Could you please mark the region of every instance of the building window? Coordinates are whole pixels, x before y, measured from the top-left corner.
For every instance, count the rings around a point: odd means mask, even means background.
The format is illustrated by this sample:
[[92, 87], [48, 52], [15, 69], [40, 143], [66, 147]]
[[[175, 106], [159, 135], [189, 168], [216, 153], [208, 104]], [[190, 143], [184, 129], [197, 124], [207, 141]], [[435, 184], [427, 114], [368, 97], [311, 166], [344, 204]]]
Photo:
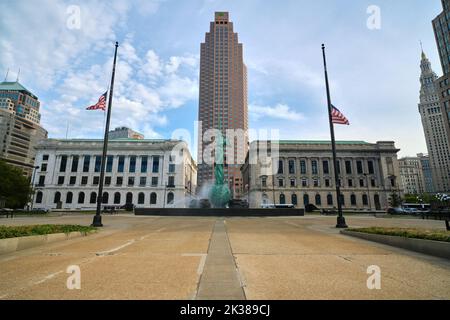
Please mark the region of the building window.
[[315, 204], [319, 206], [321, 205], [321, 198], [320, 194], [316, 194], [315, 199]]
[[267, 178], [266, 177], [262, 177], [261, 183], [262, 187], [267, 187]]
[[48, 164], [45, 163], [41, 164], [41, 169], [40, 167], [41, 171], [42, 172], [46, 172], [47, 170], [47, 165]]
[[71, 176], [69, 181], [69, 185], [75, 185], [76, 183], [76, 176]]
[[360, 187], [364, 187], [364, 180], [363, 179], [359, 179], [359, 185]]
[[78, 204], [84, 204], [85, 196], [84, 192], [79, 192], [78, 197]]
[[330, 187], [330, 180], [329, 179], [325, 179], [325, 185], [326, 187]]
[[118, 163], [118, 172], [124, 172], [124, 166], [125, 156], [119, 156]]
[[130, 173], [134, 173], [136, 169], [136, 156], [131, 156], [130, 159], [129, 167], [129, 171]]
[[174, 194], [171, 192], [169, 192], [167, 196], [167, 204], [173, 204], [174, 202]]
[[333, 196], [330, 194], [328, 194], [327, 197], [327, 205], [333, 205]]
[[135, 180], [135, 178], [133, 177], [128, 177], [128, 186], [134, 186]]
[[152, 194], [151, 192], [150, 199], [150, 204], [156, 204], [157, 202], [157, 195], [154, 191]]
[[88, 176], [82, 176], [81, 183], [81, 185], [87, 185], [88, 181]]
[[65, 172], [66, 171], [67, 161], [67, 157], [68, 156], [65, 155], [61, 156], [60, 169], [59, 171], [61, 172]]
[[345, 161], [345, 164], [346, 174], [350, 175], [351, 173], [352, 175], [352, 168], [351, 161]]
[[116, 180], [116, 185], [121, 186], [123, 183], [123, 177], [117, 177]]
[[297, 206], [298, 203], [297, 196], [296, 194], [292, 194], [291, 197], [291, 201], [294, 206]]
[[317, 173], [318, 175], [318, 167], [317, 162], [316, 160], [312, 160], [311, 164], [312, 166], [312, 174], [316, 175]]
[[57, 184], [60, 185], [64, 184], [64, 176], [59, 176], [58, 179]]
[[175, 171], [175, 164], [169, 164], [169, 173], [174, 173]]
[[282, 179], [278, 179], [278, 187], [283, 187], [284, 184], [284, 180]]
[[101, 161], [102, 157], [100, 156], [95, 156], [95, 161], [94, 172], [100, 172], [101, 168]]
[[338, 160], [336, 161], [337, 171], [337, 172], [339, 176], [341, 172], [340, 167], [340, 161]]
[[303, 199], [304, 206], [307, 206], [309, 203], [309, 196], [308, 194], [304, 194]]
[[289, 170], [289, 174], [295, 174], [295, 161], [293, 160], [289, 160], [288, 164]]
[[362, 161], [359, 160], [356, 162], [357, 166], [357, 173], [359, 174], [363, 174], [363, 168]]
[[130, 192], [129, 191], [126, 195], [126, 204], [131, 204], [133, 201], [133, 194]]
[[103, 195], [102, 199], [102, 203], [103, 203], [107, 204], [109, 200], [109, 194], [108, 192], [104, 192]]
[[145, 200], [145, 197], [144, 192], [143, 194], [142, 192], [138, 194], [138, 204], [144, 204]]
[[351, 202], [352, 207], [353, 206], [356, 206], [356, 197], [353, 193], [350, 198]]
[[156, 187], [158, 184], [158, 177], [152, 177], [151, 180], [151, 185], [152, 187]]
[[44, 194], [40, 191], [38, 191], [36, 195], [36, 203], [40, 203], [38, 204], [42, 203], [43, 195]]
[[173, 187], [171, 188], [175, 187], [175, 183], [174, 181], [175, 177], [173, 176], [169, 176], [168, 179], [168, 187]]
[[97, 197], [96, 192], [91, 192], [90, 197], [90, 203], [92, 204], [96, 203], [96, 199]]
[[277, 173], [279, 174], [283, 174], [283, 160], [279, 160], [278, 163], [278, 169]]
[[42, 158], [43, 161], [48, 161], [49, 159], [49, 155], [48, 154], [44, 154]]
[[290, 181], [290, 185], [291, 187], [295, 187], [296, 185], [296, 180], [293, 178], [291, 178]]
[[108, 157], [107, 155], [106, 171], [107, 172], [112, 172], [113, 162], [114, 157], [110, 155]]
[[313, 186], [315, 187], [319, 187], [319, 181], [316, 177], [314, 180], [313, 178]]
[[146, 184], [146, 177], [140, 177], [140, 186], [145, 186]]
[[280, 194], [279, 198], [280, 204], [285, 204], [285, 195], [284, 194]]
[[152, 168], [152, 172], [154, 173], [158, 173], [159, 171], [159, 156], [154, 156], [153, 159]]
[[114, 195], [114, 204], [120, 204], [121, 200], [121, 196], [119, 192], [116, 192]]
[[301, 160], [300, 163], [300, 173], [302, 174], [306, 174], [307, 169], [306, 168], [306, 162], [305, 160]]
[[111, 176], [107, 176], [106, 178], [105, 176], [105, 180], [104, 184], [108, 186], [111, 185]]
[[99, 183], [99, 176], [94, 176], [93, 179], [93, 185], [98, 185]]
[[368, 163], [368, 168], [369, 174], [374, 174], [374, 166], [373, 161], [369, 160]]
[[60, 202], [61, 198], [61, 194], [60, 192], [56, 192], [54, 198], [54, 203], [56, 203]]
[[307, 187], [307, 180], [306, 179], [302, 179], [302, 187]]
[[368, 204], [368, 198], [366, 194], [365, 193], [362, 197], [362, 201], [364, 206], [367, 206]]
[[376, 180], [375, 179], [371, 179], [371, 185], [372, 187], [376, 187]]
[[90, 155], [85, 155], [84, 157], [83, 168], [83, 172], [89, 172], [90, 168]]
[[77, 172], [78, 169], [79, 157], [78, 155], [74, 155], [72, 158], [72, 161], [71, 172]]
[[142, 156], [141, 159], [141, 173], [145, 173], [147, 172], [148, 158], [147, 156]]
[[328, 160], [324, 160], [323, 163], [323, 174], [329, 174], [329, 164]]
[[348, 179], [348, 187], [353, 187], [353, 180], [352, 179]]

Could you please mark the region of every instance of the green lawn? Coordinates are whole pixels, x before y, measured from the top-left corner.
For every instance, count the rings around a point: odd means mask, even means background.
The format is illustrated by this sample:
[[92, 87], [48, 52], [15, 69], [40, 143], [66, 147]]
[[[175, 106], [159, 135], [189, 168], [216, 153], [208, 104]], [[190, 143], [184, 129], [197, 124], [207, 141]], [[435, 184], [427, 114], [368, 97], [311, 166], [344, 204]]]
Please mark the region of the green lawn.
[[0, 226], [0, 239], [19, 237], [27, 236], [40, 235], [59, 233], [81, 232], [86, 233], [91, 232], [96, 230], [96, 228], [88, 226], [74, 225], [48, 225], [36, 225], [14, 226]]
[[450, 231], [429, 229], [403, 228], [374, 227], [367, 228], [350, 228], [347, 230], [351, 231], [364, 233], [385, 235], [396, 236], [404, 237], [409, 238], [423, 239], [439, 241], [450, 242]]

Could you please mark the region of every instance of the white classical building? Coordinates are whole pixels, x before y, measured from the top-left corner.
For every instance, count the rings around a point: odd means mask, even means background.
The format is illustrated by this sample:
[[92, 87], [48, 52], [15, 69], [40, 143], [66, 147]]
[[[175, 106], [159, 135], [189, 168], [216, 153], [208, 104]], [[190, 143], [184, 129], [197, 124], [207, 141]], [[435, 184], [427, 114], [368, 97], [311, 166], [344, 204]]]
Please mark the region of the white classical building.
[[[308, 204], [312, 204], [319, 208], [330, 209], [337, 206], [331, 145], [330, 141], [280, 141], [275, 142], [261, 141], [255, 141], [250, 144], [250, 153], [241, 169], [245, 187], [244, 191], [251, 207], [259, 207], [263, 204], [293, 204], [299, 208], [304, 208]], [[345, 210], [385, 210], [388, 206], [388, 199], [393, 192], [403, 193], [400, 177], [397, 155], [398, 150], [392, 142], [386, 141], [371, 143], [360, 141], [336, 141], [338, 171], [342, 197], [342, 205]], [[266, 147], [270, 152], [266, 154]]]
[[[103, 205], [119, 207], [131, 202], [137, 207], [187, 207], [191, 199], [195, 196], [197, 181], [197, 167], [185, 142], [177, 140], [153, 140], [122, 139], [109, 141], [103, 193]], [[49, 139], [41, 142], [37, 147], [36, 164], [39, 168], [35, 174], [35, 192], [33, 204], [33, 208], [52, 209], [92, 210], [96, 208], [96, 203], [100, 174], [103, 140], [81, 140], [75, 139], [63, 140]]]

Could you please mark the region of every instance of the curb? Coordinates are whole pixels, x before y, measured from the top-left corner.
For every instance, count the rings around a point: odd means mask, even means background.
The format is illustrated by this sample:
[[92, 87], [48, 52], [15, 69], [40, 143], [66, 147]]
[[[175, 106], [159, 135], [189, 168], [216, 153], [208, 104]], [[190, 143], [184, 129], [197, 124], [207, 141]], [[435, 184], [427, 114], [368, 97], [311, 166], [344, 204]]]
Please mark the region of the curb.
[[450, 242], [436, 241], [432, 240], [420, 239], [409, 238], [397, 236], [382, 235], [357, 232], [345, 230], [341, 230], [340, 233], [342, 234], [380, 243], [392, 246], [425, 254], [435, 256], [442, 258], [450, 259]]
[[35, 247], [50, 243], [86, 236], [91, 233], [79, 232], [71, 232], [69, 233], [59, 233], [43, 235], [30, 236], [0, 239], [0, 255], [17, 251], [21, 250]]

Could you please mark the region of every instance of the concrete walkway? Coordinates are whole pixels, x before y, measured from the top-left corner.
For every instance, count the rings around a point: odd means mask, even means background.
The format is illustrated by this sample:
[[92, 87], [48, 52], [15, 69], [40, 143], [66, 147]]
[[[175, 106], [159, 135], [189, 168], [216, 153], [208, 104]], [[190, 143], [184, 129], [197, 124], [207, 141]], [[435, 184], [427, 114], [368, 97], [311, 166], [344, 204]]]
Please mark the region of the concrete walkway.
[[246, 298], [240, 282], [239, 277], [227, 234], [224, 220], [221, 219], [216, 221], [210, 242], [204, 270], [200, 280], [198, 292], [196, 298], [198, 300], [242, 300]]
[[[264, 218], [164, 217], [104, 216], [102, 230], [91, 236], [49, 244], [0, 256], [0, 299], [226, 299], [446, 299], [450, 299], [450, 261], [341, 235], [334, 226], [337, 218], [316, 216]], [[387, 219], [351, 216], [346, 219], [351, 227], [389, 226], [445, 229], [441, 221], [410, 219]], [[90, 215], [41, 218], [0, 219], [0, 223], [9, 225], [42, 224], [76, 224], [89, 225], [93, 219]], [[368, 267], [377, 265], [381, 271], [381, 290], [371, 290], [367, 287]], [[76, 265], [81, 271], [81, 289], [69, 290], [66, 285], [69, 277], [68, 267]]]

